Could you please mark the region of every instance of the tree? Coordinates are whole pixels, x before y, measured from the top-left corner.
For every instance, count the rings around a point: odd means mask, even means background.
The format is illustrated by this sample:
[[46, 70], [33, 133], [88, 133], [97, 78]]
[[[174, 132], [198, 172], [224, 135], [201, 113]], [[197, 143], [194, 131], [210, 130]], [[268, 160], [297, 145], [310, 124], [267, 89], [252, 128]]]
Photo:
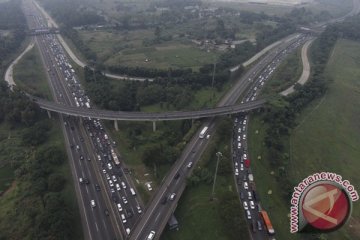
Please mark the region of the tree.
[[66, 180], [63, 176], [58, 173], [52, 173], [48, 178], [48, 189], [53, 192], [59, 192], [63, 190]]

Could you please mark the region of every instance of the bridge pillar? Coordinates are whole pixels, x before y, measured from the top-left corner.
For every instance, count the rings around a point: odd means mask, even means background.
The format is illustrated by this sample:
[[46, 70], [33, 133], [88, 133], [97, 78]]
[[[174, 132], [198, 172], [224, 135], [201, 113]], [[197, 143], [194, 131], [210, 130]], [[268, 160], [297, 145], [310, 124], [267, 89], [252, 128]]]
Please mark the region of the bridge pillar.
[[156, 130], [156, 121], [153, 121], [153, 132], [157, 131]]
[[119, 131], [118, 125], [118, 121], [116, 120], [114, 120], [114, 126], [116, 131]]
[[48, 109], [47, 112], [49, 119], [51, 119], [51, 113]]

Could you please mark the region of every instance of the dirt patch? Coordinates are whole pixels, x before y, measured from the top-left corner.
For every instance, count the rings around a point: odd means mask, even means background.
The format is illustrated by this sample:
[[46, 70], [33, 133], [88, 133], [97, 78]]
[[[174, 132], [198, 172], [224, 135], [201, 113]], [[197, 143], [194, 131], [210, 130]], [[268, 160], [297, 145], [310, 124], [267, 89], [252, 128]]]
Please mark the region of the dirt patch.
[[12, 185], [6, 190], [0, 193], [0, 197], [1, 197], [12, 191], [16, 186], [16, 181], [14, 181], [10, 184]]

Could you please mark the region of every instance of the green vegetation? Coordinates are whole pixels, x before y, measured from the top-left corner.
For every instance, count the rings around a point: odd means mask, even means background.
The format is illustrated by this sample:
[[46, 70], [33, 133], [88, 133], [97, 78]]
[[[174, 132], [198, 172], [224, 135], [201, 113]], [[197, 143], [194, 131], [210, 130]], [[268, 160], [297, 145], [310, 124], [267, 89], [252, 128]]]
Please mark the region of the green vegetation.
[[[229, 139], [231, 135], [232, 125], [232, 120], [228, 118], [219, 119], [219, 127], [216, 133], [210, 138], [210, 142], [198, 165], [193, 170], [193, 174], [188, 180], [188, 185], [180, 200], [177, 208], [175, 214], [180, 225], [179, 231], [172, 231], [166, 230], [161, 239], [171, 240], [184, 239], [215, 239], [219, 240], [234, 239], [249, 239], [247, 224], [245, 218], [245, 214], [239, 202], [238, 196], [234, 182], [232, 167], [230, 144]], [[218, 175], [216, 183], [214, 200], [210, 200], [211, 196], [213, 179], [216, 165], [217, 158], [215, 153], [221, 151], [223, 155], [219, 163]]]
[[272, 93], [276, 94], [296, 83], [302, 73], [302, 65], [301, 52], [301, 48], [296, 52], [289, 55], [281, 64], [276, 70], [269, 81], [265, 86], [261, 94], [267, 95]]
[[35, 47], [27, 53], [17, 64], [14, 69], [14, 78], [16, 83], [20, 89], [26, 90], [26, 92], [34, 95], [44, 97], [51, 100], [51, 93], [46, 79], [46, 75], [39, 52], [37, 47]]
[[[333, 50], [339, 31], [343, 32], [343, 37], [359, 40], [360, 35], [351, 31], [359, 25], [358, 16], [330, 27], [313, 43], [311, 54], [313, 65], [313, 71], [310, 81], [289, 97], [284, 99], [273, 99], [269, 108], [251, 118], [249, 132], [249, 145], [250, 155], [253, 159], [255, 176], [261, 176], [261, 184], [257, 184], [262, 201], [262, 206], [268, 210], [279, 239], [299, 239], [300, 235], [290, 235], [289, 229], [283, 227], [283, 223], [289, 221], [290, 197], [292, 193], [292, 187], [308, 175], [320, 171], [331, 171], [341, 174], [355, 185], [359, 183], [357, 163], [360, 153], [356, 146], [360, 143], [357, 117], [359, 113], [358, 79], [360, 75], [359, 62], [360, 43], [346, 40], [339, 40], [334, 51]], [[352, 217], [348, 225], [336, 232], [326, 235], [326, 239], [359, 239], [359, 209], [355, 204]], [[313, 236], [315, 240], [320, 236]]]

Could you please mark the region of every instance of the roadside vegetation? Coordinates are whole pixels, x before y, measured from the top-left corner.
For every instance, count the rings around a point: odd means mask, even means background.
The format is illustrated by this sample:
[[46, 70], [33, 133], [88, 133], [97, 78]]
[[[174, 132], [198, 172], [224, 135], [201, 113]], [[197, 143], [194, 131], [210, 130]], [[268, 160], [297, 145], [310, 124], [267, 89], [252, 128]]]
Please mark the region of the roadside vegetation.
[[[232, 239], [249, 239], [249, 234], [244, 211], [239, 202], [238, 196], [234, 182], [231, 155], [231, 146], [232, 126], [232, 120], [229, 118], [220, 118], [218, 124], [217, 132], [211, 136], [209, 145], [201, 158], [199, 163], [194, 167], [192, 175], [187, 180], [187, 187], [183, 195], [175, 212], [175, 216], [179, 222], [179, 231], [174, 231], [166, 230], [161, 239], [171, 240], [184, 239], [219, 239], [223, 240]], [[218, 174], [216, 182], [214, 199], [212, 201], [212, 188], [217, 158], [215, 153], [220, 151], [223, 155], [219, 162]]]
[[2, 185], [6, 179], [6, 185], [11, 187], [6, 189], [0, 198], [0, 239], [33, 239], [37, 238], [74, 239], [82, 238], [79, 216], [69, 168], [66, 164], [66, 157], [60, 131], [54, 122], [48, 120], [45, 114], [41, 112], [37, 105], [28, 100], [28, 98], [18, 91], [11, 92], [5, 82], [0, 82], [0, 99], [1, 104], [0, 111], [1, 146], [0, 163], [1, 171], [8, 170], [7, 176], [2, 174]]
[[14, 79], [17, 85], [21, 89], [26, 90], [26, 92], [30, 94], [48, 99], [51, 99], [51, 94], [50, 89], [48, 83], [46, 79], [46, 74], [42, 62], [38, 48], [36, 46], [26, 54], [23, 57], [14, 68]]
[[[308, 175], [321, 170], [337, 172], [357, 185], [358, 179], [356, 169], [359, 151], [352, 146], [357, 146], [360, 140], [356, 117], [358, 113], [356, 88], [358, 84], [359, 66], [358, 56], [360, 35], [350, 30], [359, 27], [359, 15], [342, 23], [336, 24], [328, 27], [313, 44], [311, 49], [312, 71], [310, 81], [303, 86], [297, 86], [298, 91], [286, 98], [274, 98], [266, 110], [251, 117], [249, 132], [249, 148], [251, 157], [257, 159], [254, 163], [255, 176], [261, 176], [261, 183], [258, 189], [262, 199], [262, 205], [268, 210], [279, 239], [295, 239], [301, 237], [297, 235], [290, 235], [289, 230], [282, 225], [289, 220], [290, 198], [293, 186]], [[359, 210], [355, 205], [352, 217], [348, 225], [339, 231], [326, 235], [327, 239], [354, 239], [359, 238], [358, 232], [359, 226]], [[342, 37], [358, 41], [356, 43], [345, 40], [339, 41], [334, 50], [340, 31], [342, 32]], [[313, 239], [321, 239], [325, 237], [313, 235]], [[343, 168], [341, 162], [346, 162]]]

